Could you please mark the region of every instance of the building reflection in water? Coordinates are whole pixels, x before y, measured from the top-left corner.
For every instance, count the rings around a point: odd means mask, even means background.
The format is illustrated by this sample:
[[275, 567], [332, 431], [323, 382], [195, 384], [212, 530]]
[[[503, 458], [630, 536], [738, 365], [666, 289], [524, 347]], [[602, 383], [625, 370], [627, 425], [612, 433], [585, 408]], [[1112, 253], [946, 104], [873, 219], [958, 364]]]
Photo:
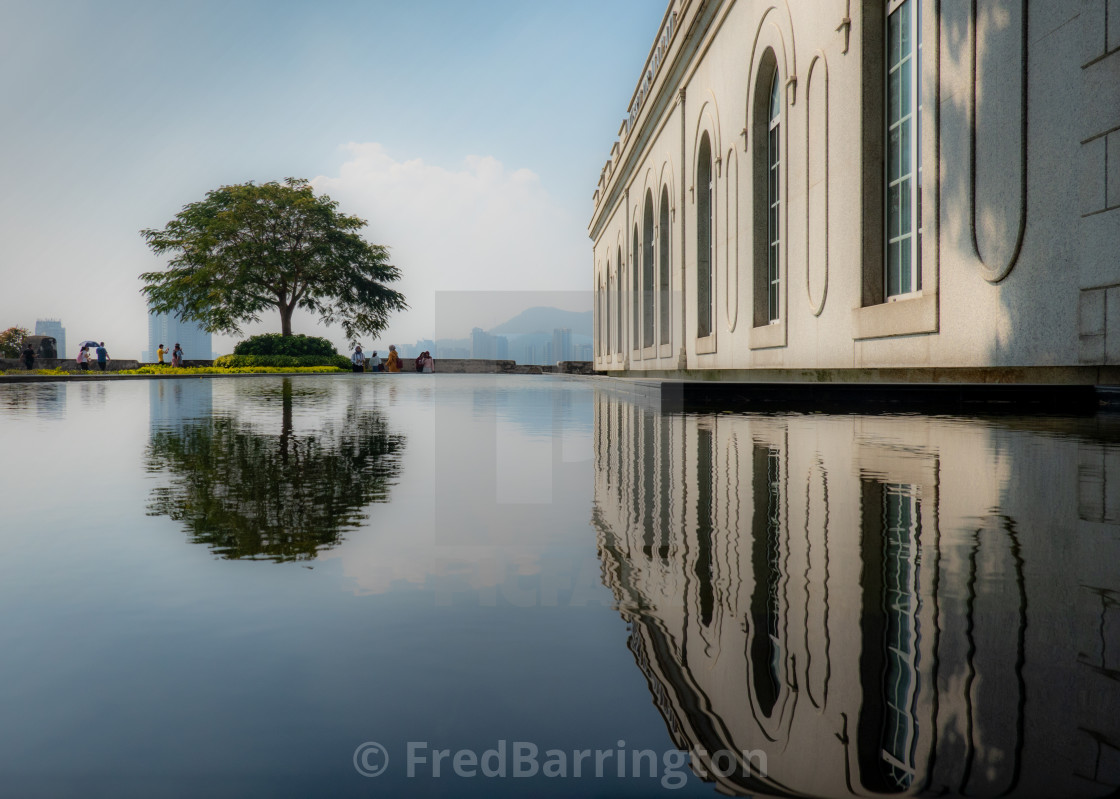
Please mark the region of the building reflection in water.
[[[725, 793], [812, 796], [896, 794], [1106, 796], [1120, 785], [1120, 436], [1118, 420], [983, 421], [913, 416], [663, 415], [651, 404], [602, 390], [595, 399], [595, 519], [604, 577], [631, 629], [629, 645], [676, 746], [693, 752], [694, 769]], [[721, 750], [740, 754], [736, 767], [705, 759]], [[743, 752], [766, 752], [765, 774]]]
[[[151, 430], [146, 466], [158, 482], [151, 492], [147, 513], [180, 521], [196, 543], [206, 544], [223, 559], [247, 558], [280, 561], [313, 559], [320, 550], [338, 545], [344, 532], [359, 528], [365, 521], [364, 509], [372, 503], [388, 501], [390, 483], [397, 477], [404, 435], [392, 432], [381, 410], [357, 381], [338, 382], [335, 390], [325, 390], [312, 383], [285, 378], [274, 382], [224, 381], [218, 389], [213, 381], [178, 381], [166, 388], [163, 381], [152, 381]], [[230, 396], [215, 397], [219, 390]]]
[[0, 395], [0, 411], [16, 417], [26, 417], [35, 416], [45, 419], [60, 419], [65, 417], [67, 397], [67, 383], [36, 382], [25, 384], [6, 384]]

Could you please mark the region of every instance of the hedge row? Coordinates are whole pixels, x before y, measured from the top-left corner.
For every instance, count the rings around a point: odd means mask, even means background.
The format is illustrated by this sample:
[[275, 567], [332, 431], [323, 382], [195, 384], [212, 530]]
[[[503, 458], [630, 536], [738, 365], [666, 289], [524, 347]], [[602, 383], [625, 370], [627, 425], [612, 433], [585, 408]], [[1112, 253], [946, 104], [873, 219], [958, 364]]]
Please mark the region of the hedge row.
[[300, 335], [285, 336], [278, 334], [262, 334], [253, 336], [236, 344], [233, 354], [237, 356], [311, 356], [328, 357], [336, 355], [335, 346], [325, 338]]
[[327, 366], [349, 370], [351, 363], [345, 356], [334, 354], [332, 346], [332, 355], [301, 355], [297, 356], [285, 355], [249, 355], [235, 354], [222, 356], [214, 360], [214, 366], [225, 368], [260, 367], [304, 367]]

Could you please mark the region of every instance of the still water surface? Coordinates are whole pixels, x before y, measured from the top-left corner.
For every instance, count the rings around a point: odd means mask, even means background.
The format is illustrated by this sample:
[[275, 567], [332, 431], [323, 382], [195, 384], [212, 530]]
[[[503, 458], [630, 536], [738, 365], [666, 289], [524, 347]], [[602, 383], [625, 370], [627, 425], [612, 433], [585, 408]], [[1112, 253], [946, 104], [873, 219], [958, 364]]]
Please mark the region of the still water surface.
[[661, 413], [655, 403], [584, 381], [536, 376], [348, 376], [0, 385], [0, 796], [583, 796], [850, 795], [1109, 796], [1120, 788], [1120, 420]]

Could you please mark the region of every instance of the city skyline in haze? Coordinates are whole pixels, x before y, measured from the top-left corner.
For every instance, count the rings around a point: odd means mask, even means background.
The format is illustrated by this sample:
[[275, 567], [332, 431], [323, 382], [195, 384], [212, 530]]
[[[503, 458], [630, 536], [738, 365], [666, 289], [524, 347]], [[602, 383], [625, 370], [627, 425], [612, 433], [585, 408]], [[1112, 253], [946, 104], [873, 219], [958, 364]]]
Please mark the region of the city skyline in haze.
[[[406, 294], [411, 310], [395, 314], [377, 342], [409, 342], [437, 335], [436, 291], [585, 292], [590, 299], [591, 249], [586, 233], [593, 190], [612, 141], [602, 133], [618, 129], [665, 7], [656, 2], [483, 3], [237, 3], [0, 3], [0, 87], [10, 119], [0, 132], [5, 158], [5, 189], [0, 195], [0, 325], [32, 327], [37, 318], [61, 318], [73, 336], [105, 340], [123, 354], [145, 349], [148, 318], [138, 275], [162, 267], [138, 234], [142, 228], [162, 227], [183, 207], [221, 185], [302, 177], [339, 202], [341, 211], [367, 219], [366, 240], [387, 246], [403, 277], [394, 287]], [[323, 328], [311, 316], [296, 314], [294, 332], [326, 336], [341, 347], [348, 343], [340, 328]], [[243, 334], [279, 331], [279, 319], [266, 313]], [[228, 351], [236, 338], [215, 335], [214, 349]]]

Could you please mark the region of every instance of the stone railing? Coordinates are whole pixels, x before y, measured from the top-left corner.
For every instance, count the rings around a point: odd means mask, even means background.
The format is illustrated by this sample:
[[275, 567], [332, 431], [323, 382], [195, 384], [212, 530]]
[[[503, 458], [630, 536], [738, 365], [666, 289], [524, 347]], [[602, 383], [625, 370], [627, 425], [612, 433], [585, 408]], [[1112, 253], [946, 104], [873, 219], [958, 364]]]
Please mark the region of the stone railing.
[[650, 53], [643, 67], [642, 76], [632, 97], [626, 119], [625, 130], [627, 137], [634, 125], [667, 53], [674, 34], [678, 14], [677, 3], [673, 2], [668, 8], [659, 29]]
[[[74, 358], [58, 359], [52, 359], [36, 358], [33, 365], [32, 369], [55, 369], [76, 372], [81, 371]], [[140, 362], [135, 360], [108, 359], [107, 364], [107, 370], [115, 371], [139, 368]], [[0, 358], [0, 370], [21, 370], [25, 369], [22, 359]], [[90, 369], [95, 371], [98, 369], [96, 358], [92, 358], [90, 364]]]
[[[564, 361], [554, 365], [517, 364], [514, 360], [496, 359], [434, 359], [435, 373], [460, 374], [541, 374], [554, 373], [577, 374], [593, 374], [593, 363], [588, 361]], [[410, 358], [403, 362], [402, 373], [415, 373], [414, 363]]]

